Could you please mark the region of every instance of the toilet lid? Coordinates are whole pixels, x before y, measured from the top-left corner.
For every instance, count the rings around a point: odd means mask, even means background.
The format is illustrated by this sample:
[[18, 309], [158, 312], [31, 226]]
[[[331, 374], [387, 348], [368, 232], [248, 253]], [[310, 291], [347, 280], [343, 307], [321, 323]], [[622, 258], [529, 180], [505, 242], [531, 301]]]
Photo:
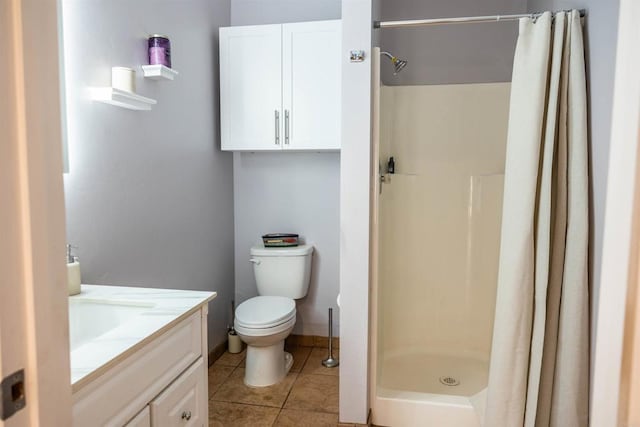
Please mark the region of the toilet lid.
[[267, 328], [275, 326], [290, 320], [296, 313], [294, 300], [285, 297], [275, 296], [259, 296], [250, 299], [244, 302], [237, 307], [235, 315], [235, 322], [240, 325], [246, 328]]

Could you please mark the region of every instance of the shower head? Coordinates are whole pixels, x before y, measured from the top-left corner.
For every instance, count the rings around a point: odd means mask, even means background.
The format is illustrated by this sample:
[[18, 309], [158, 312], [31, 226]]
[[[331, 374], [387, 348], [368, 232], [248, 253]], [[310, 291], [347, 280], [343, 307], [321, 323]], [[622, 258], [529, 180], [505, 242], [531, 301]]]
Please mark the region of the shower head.
[[401, 60], [397, 58], [395, 58], [394, 62], [393, 60], [394, 68], [394, 75], [396, 75], [407, 65], [407, 61], [405, 60]]
[[406, 67], [408, 61], [400, 59], [396, 57], [390, 53], [385, 51], [384, 51], [380, 54], [388, 57], [392, 63], [394, 67], [394, 75], [396, 75]]

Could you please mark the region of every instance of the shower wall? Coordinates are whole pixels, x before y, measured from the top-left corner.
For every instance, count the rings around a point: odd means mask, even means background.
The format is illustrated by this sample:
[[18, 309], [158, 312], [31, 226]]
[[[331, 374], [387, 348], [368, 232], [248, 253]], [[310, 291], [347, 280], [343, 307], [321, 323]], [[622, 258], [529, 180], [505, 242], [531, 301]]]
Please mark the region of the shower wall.
[[380, 228], [379, 297], [379, 350], [383, 359], [414, 353], [466, 356], [476, 360], [489, 361], [495, 302], [500, 233], [502, 199], [510, 84], [505, 83], [420, 86], [384, 86], [381, 93], [380, 146], [381, 169], [386, 170], [386, 162], [390, 155], [395, 158], [396, 174], [387, 176], [379, 201]]

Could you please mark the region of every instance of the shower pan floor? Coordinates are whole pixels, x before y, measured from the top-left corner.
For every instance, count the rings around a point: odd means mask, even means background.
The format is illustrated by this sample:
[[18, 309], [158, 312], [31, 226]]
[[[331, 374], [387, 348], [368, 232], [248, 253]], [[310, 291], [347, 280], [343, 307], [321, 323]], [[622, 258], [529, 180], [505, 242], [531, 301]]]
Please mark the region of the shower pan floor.
[[380, 372], [380, 386], [389, 389], [412, 392], [465, 396], [472, 396], [487, 387], [489, 366], [487, 361], [444, 354], [414, 353], [388, 357], [383, 361]]

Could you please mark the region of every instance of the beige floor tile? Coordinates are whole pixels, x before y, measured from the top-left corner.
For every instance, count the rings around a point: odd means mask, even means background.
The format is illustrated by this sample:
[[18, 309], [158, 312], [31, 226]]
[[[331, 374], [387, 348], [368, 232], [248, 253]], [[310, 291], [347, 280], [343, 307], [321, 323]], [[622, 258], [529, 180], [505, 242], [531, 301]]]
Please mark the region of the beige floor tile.
[[293, 364], [291, 368], [291, 372], [300, 372], [304, 366], [308, 358], [311, 353], [312, 349], [311, 347], [294, 347], [286, 350], [291, 353], [293, 357]]
[[210, 397], [216, 392], [223, 383], [231, 374], [235, 368], [230, 366], [218, 365], [213, 364], [208, 370], [208, 392]]
[[[339, 376], [339, 366], [334, 368], [327, 368], [322, 365], [322, 361], [327, 358], [328, 354], [326, 349], [318, 348], [313, 348], [301, 372], [304, 374], [327, 375], [332, 376]], [[333, 357], [339, 359], [339, 349], [333, 349]]]
[[[300, 347], [294, 346], [292, 347], [285, 347], [285, 351], [286, 351], [292, 354], [294, 362], [291, 368], [290, 372], [300, 372], [302, 369], [312, 349], [311, 347]], [[240, 364], [239, 367], [246, 368], [246, 356]]]
[[272, 426], [279, 413], [279, 408], [274, 408], [240, 404], [215, 401], [209, 401], [209, 427], [268, 427]]
[[212, 397], [213, 400], [274, 407], [281, 408], [287, 397], [298, 374], [296, 373], [289, 373], [280, 383], [267, 387], [254, 388], [246, 386], [243, 381], [245, 369], [240, 367], [235, 370]]
[[319, 375], [306, 375], [301, 373], [296, 380], [283, 408], [323, 412], [338, 413], [338, 388], [339, 380], [337, 376]]
[[338, 423], [338, 415], [336, 414], [288, 409], [283, 409], [278, 416], [274, 425], [274, 427], [335, 427]]
[[237, 367], [245, 359], [246, 353], [246, 349], [239, 353], [234, 354], [226, 352], [218, 359], [214, 363], [214, 365], [219, 365]]

